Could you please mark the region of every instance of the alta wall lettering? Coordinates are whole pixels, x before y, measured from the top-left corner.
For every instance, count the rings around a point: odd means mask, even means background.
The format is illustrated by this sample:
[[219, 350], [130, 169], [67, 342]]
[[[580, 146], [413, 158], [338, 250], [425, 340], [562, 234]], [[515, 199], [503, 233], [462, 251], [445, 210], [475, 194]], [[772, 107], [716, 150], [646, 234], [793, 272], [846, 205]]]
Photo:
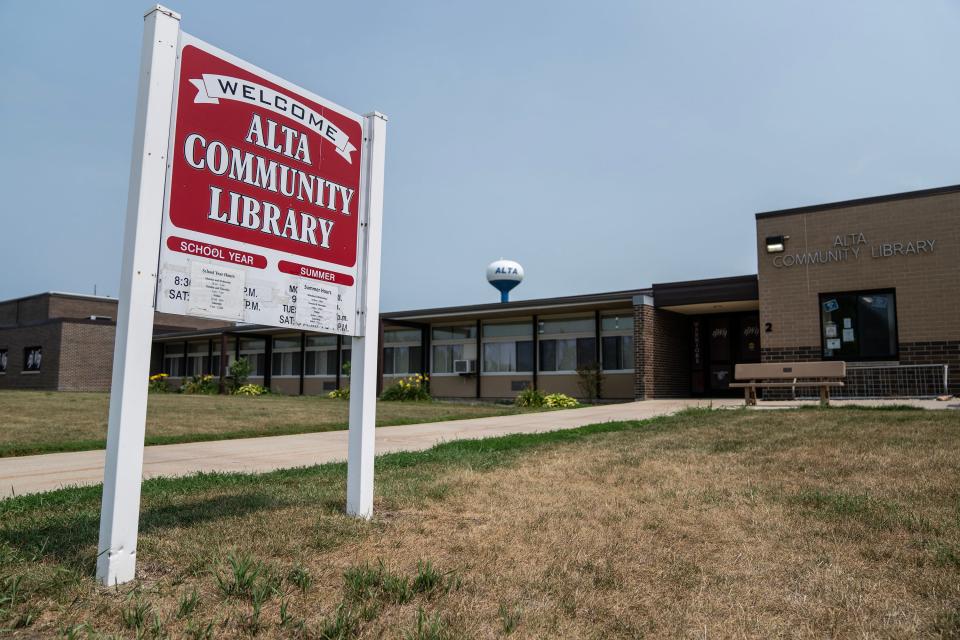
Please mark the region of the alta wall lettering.
[[831, 247], [826, 249], [817, 249], [801, 251], [774, 256], [772, 261], [775, 268], [787, 268], [799, 266], [825, 265], [838, 262], [857, 261], [861, 259], [882, 259], [900, 256], [915, 256], [934, 252], [936, 240], [930, 239], [916, 239], [905, 241], [891, 241], [869, 242], [863, 232], [836, 235]]

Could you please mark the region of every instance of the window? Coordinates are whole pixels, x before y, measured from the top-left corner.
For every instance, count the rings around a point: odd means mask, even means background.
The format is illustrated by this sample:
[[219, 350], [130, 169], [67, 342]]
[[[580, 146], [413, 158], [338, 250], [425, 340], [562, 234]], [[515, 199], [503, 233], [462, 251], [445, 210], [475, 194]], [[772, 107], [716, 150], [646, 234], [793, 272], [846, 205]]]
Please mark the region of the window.
[[822, 353], [824, 358], [853, 361], [862, 360], [894, 359], [898, 357], [895, 295], [894, 291], [868, 291], [862, 292], [821, 294], [819, 298], [821, 319]]
[[460, 326], [441, 326], [432, 328], [432, 336], [433, 342], [432, 353], [431, 372], [435, 374], [454, 374], [454, 360], [472, 360], [476, 358], [476, 343], [477, 329], [476, 325], [462, 325]]
[[306, 348], [305, 352], [306, 362], [305, 375], [312, 376], [335, 376], [337, 372], [337, 353], [336, 348], [337, 340], [335, 336], [321, 335], [323, 336], [307, 336], [306, 341]]
[[606, 314], [601, 317], [601, 358], [602, 368], [607, 371], [617, 371], [632, 370], [634, 366], [633, 337], [633, 318], [632, 311], [625, 311], [617, 313]]
[[[219, 377], [220, 373], [221, 353], [220, 347], [222, 342], [219, 337], [214, 339], [213, 344], [213, 358], [211, 363], [210, 372], [213, 375]], [[226, 361], [227, 370], [229, 373], [229, 366], [235, 361], [235, 338], [227, 337], [226, 344], [227, 363]]]
[[436, 327], [432, 329], [432, 337], [434, 341], [455, 340], [471, 340], [476, 338], [476, 327], [472, 325], [466, 326], [458, 326]]
[[483, 371], [488, 372], [531, 372], [533, 367], [533, 343], [530, 339], [525, 341], [515, 341], [490, 342], [483, 345]]
[[445, 345], [435, 345], [433, 348], [433, 354], [432, 371], [435, 373], [454, 373], [454, 360], [463, 360], [464, 344], [447, 344]]
[[424, 334], [418, 329], [395, 329], [384, 331], [383, 370], [384, 375], [405, 375], [421, 371], [422, 363], [422, 350], [421, 341]]
[[187, 369], [186, 375], [191, 376], [201, 376], [208, 370], [209, 364], [209, 342], [199, 342], [189, 343], [186, 363]]
[[300, 336], [273, 337], [273, 345], [271, 370], [273, 376], [299, 376], [301, 367]]
[[247, 360], [250, 364], [250, 376], [255, 377], [263, 376], [265, 371], [265, 340], [262, 338], [240, 338], [240, 357]]
[[604, 370], [629, 370], [634, 368], [633, 336], [603, 336], [601, 340], [602, 344], [602, 365]]
[[163, 372], [174, 377], [182, 377], [184, 374], [184, 352], [182, 343], [166, 343], [164, 347]]
[[24, 348], [24, 360], [23, 371], [30, 372], [40, 371], [42, 359], [42, 347], [38, 346]]
[[8, 364], [8, 349], [0, 349], [0, 373], [6, 373]]
[[492, 323], [483, 325], [482, 332], [484, 340], [482, 370], [486, 372], [532, 372], [534, 361], [534, 353], [532, 337], [533, 333], [532, 321], [522, 322]]
[[385, 375], [404, 375], [421, 371], [421, 361], [422, 347], [417, 346], [384, 347], [384, 360], [383, 371]]
[[553, 339], [541, 340], [539, 344], [540, 352], [540, 370], [545, 372], [558, 371], [572, 371], [595, 364], [596, 360], [596, 338], [569, 338], [567, 339]]
[[545, 372], [572, 372], [596, 363], [595, 317], [591, 315], [576, 317], [544, 318], [538, 322], [539, 346], [539, 370]]

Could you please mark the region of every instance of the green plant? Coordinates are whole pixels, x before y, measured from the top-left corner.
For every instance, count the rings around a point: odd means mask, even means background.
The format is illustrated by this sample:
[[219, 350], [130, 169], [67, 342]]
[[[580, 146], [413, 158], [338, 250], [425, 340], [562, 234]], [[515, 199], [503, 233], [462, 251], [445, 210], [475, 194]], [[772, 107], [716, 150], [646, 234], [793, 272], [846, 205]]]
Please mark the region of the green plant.
[[422, 608], [418, 608], [415, 621], [414, 629], [404, 632], [403, 636], [405, 640], [444, 640], [453, 637], [438, 613], [433, 616], [428, 616]]
[[193, 376], [182, 385], [180, 389], [182, 393], [193, 394], [202, 394], [213, 395], [218, 393], [219, 389], [219, 381], [213, 376], [208, 374], [200, 376]]
[[575, 399], [562, 393], [555, 393], [544, 396], [543, 401], [543, 406], [554, 408], [571, 408], [579, 406], [579, 402]]
[[592, 363], [577, 369], [578, 381], [578, 385], [583, 393], [584, 397], [592, 403], [596, 401], [600, 396], [604, 377], [600, 366], [596, 363]]
[[252, 369], [252, 365], [247, 358], [237, 358], [229, 367], [229, 371], [231, 382], [231, 390], [233, 391], [247, 384]]
[[359, 631], [359, 619], [352, 609], [348, 609], [341, 603], [336, 609], [332, 618], [325, 620], [318, 630], [317, 637], [323, 640], [347, 640], [356, 636]]
[[539, 390], [533, 387], [527, 387], [517, 395], [514, 402], [517, 407], [542, 407], [544, 404], [544, 394]]
[[518, 607], [509, 608], [503, 602], [499, 606], [499, 615], [504, 635], [509, 635], [515, 630], [519, 624], [521, 616], [521, 609]]
[[148, 387], [148, 391], [154, 393], [166, 393], [170, 391], [167, 379], [169, 374], [163, 373], [159, 373], [149, 377]]
[[258, 384], [249, 383], [237, 388], [233, 391], [234, 395], [249, 396], [258, 396], [271, 393], [268, 388]]
[[140, 601], [138, 596], [129, 606], [121, 610], [121, 620], [124, 626], [129, 629], [140, 630], [144, 628], [147, 616], [151, 610], [151, 605]]
[[301, 565], [297, 565], [288, 573], [287, 580], [301, 590], [301, 592], [306, 592], [311, 585], [313, 579], [308, 570]]
[[199, 605], [199, 596], [195, 588], [189, 595], [184, 595], [180, 600], [176, 617], [180, 619], [190, 616], [195, 611]]
[[417, 573], [414, 579], [412, 588], [415, 593], [423, 593], [429, 597], [442, 583], [442, 575], [438, 572], [430, 561], [425, 561], [419, 560], [417, 564]]
[[215, 577], [221, 592], [229, 596], [247, 596], [251, 595], [257, 579], [263, 569], [262, 565], [251, 556], [246, 554], [238, 555], [232, 553], [227, 556], [228, 571], [224, 573], [217, 571]]
[[333, 399], [349, 399], [350, 395], [350, 390], [347, 386], [347, 388], [342, 388], [331, 391], [327, 394], [327, 397]]
[[346, 376], [349, 377], [351, 373], [351, 361], [348, 361], [344, 362], [341, 368], [342, 373]]
[[426, 401], [431, 400], [429, 389], [429, 377], [418, 373], [401, 379], [382, 392], [381, 399], [388, 401]]

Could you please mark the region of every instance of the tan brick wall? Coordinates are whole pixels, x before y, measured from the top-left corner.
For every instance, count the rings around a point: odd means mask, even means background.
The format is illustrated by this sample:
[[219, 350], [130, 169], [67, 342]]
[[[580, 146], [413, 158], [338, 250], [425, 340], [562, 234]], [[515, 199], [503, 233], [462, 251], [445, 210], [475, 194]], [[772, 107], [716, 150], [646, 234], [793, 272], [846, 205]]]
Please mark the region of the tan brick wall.
[[[821, 348], [819, 294], [824, 293], [878, 289], [895, 289], [900, 364], [949, 364], [951, 371], [950, 389], [960, 391], [960, 297], [956, 294], [960, 266], [960, 193], [947, 193], [763, 218], [756, 220], [761, 328], [770, 323], [772, 331], [763, 333], [763, 361], [820, 359]], [[777, 267], [785, 257], [815, 253], [826, 258], [826, 251], [838, 252], [837, 236], [846, 241], [845, 259]], [[766, 236], [788, 235], [785, 253], [767, 254], [765, 244]], [[921, 243], [932, 243], [932, 250], [908, 252]], [[900, 244], [898, 253], [894, 243]]]
[[689, 396], [691, 392], [690, 347], [690, 320], [688, 316], [656, 308], [645, 303], [634, 307], [634, 347], [635, 351], [634, 398], [645, 399]]
[[65, 391], [109, 391], [112, 374], [112, 361], [115, 333], [115, 325], [111, 323], [73, 322], [61, 323], [61, 346], [59, 356], [59, 380], [58, 389]]
[[72, 318], [76, 319], [87, 318], [93, 315], [109, 317], [116, 322], [117, 308], [118, 304], [116, 300], [103, 300], [83, 298], [74, 298], [54, 295], [49, 297], [48, 312], [50, 318]]
[[[27, 327], [0, 329], [0, 349], [8, 350], [8, 366], [5, 374], [0, 374], [0, 389], [30, 389], [53, 390], [58, 389], [59, 371], [58, 355], [60, 348], [60, 322], [53, 321]], [[43, 353], [40, 372], [23, 372], [24, 348], [38, 346], [43, 348]]]
[[[899, 338], [901, 343], [960, 340], [960, 296], [954, 295], [960, 268], [960, 194], [940, 195], [757, 219], [757, 242], [761, 327], [771, 322], [773, 331], [763, 334], [763, 349], [820, 348], [819, 293], [895, 288]], [[802, 253], [833, 249], [837, 236], [862, 233], [867, 244], [851, 245], [860, 249], [859, 259], [848, 251], [848, 259], [834, 262], [777, 268], [774, 259]], [[933, 252], [875, 258], [870, 256], [884, 243], [905, 243], [934, 240]], [[790, 235], [783, 254], [767, 254], [765, 244], [766, 236]]]

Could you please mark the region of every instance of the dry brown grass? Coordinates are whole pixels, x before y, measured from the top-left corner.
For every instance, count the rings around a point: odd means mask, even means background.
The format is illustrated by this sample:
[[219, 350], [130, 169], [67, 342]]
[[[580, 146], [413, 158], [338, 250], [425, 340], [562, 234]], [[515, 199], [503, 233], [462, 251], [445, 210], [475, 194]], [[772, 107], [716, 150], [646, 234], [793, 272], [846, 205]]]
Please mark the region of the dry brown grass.
[[[155, 444], [326, 431], [347, 428], [348, 401], [317, 396], [265, 396], [257, 397], [168, 394], [151, 394], [149, 398], [146, 437], [147, 444]], [[109, 398], [109, 394], [24, 391], [0, 391], [0, 457], [18, 455], [103, 448], [105, 444]], [[414, 402], [380, 402], [377, 411], [377, 423], [381, 426], [511, 414], [522, 410], [511, 406], [488, 403]]]
[[[960, 416], [956, 412], [807, 410], [699, 412], [599, 433], [516, 437], [495, 445], [449, 445], [433, 452], [395, 456], [380, 464], [376, 519], [367, 525], [341, 515], [343, 468], [273, 474], [254, 481], [219, 479], [148, 486], [140, 551], [141, 580], [136, 588], [97, 589], [89, 576], [96, 529], [95, 492], [63, 494], [57, 517], [40, 518], [41, 503], [27, 499], [3, 516], [8, 573], [42, 576], [24, 579], [25, 598], [8, 620], [32, 608], [37, 615], [28, 632], [41, 633], [86, 622], [99, 631], [132, 634], [120, 620], [135, 600], [152, 605], [146, 621], [156, 619], [173, 637], [210, 623], [215, 637], [323, 637], [341, 603], [354, 614], [356, 637], [590, 638], [957, 637], [960, 633]], [[444, 575], [441, 587], [397, 604], [384, 589], [351, 600], [343, 573], [382, 562], [389, 577], [414, 576], [420, 560], [431, 561]], [[258, 630], [251, 625], [252, 598], [223, 595], [213, 574], [224, 574], [228, 553], [251, 555], [279, 579], [276, 592], [261, 607]], [[201, 606], [183, 621], [175, 618], [180, 598], [197, 589]], [[303, 593], [285, 577], [298, 565], [312, 575], [312, 585]], [[418, 609], [436, 624], [438, 634], [415, 634]], [[279, 627], [281, 602], [294, 619]], [[45, 535], [61, 549], [40, 546]]]

